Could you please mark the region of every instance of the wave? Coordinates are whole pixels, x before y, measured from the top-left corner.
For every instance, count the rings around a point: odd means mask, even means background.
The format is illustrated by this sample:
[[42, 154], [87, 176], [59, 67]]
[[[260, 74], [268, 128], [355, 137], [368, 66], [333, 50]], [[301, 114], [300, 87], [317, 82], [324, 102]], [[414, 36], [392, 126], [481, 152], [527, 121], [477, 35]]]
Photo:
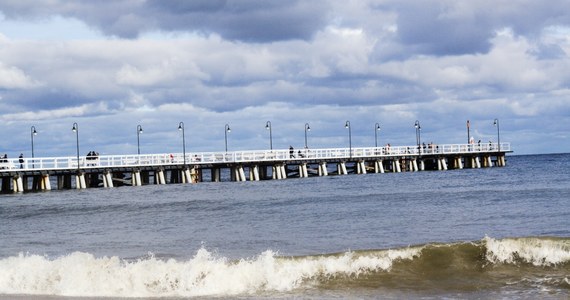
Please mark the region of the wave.
[[76, 252], [54, 259], [39, 255], [26, 254], [0, 259], [0, 295], [48, 295], [86, 297], [177, 297], [212, 296], [267, 295], [314, 289], [320, 290], [367, 289], [426, 291], [438, 290], [461, 291], [488, 289], [498, 289], [515, 286], [533, 288], [549, 288], [569, 292], [570, 285], [570, 238], [533, 237], [497, 239], [486, 237], [479, 241], [444, 244], [429, 244], [382, 250], [364, 250], [320, 255], [287, 257], [270, 250], [264, 252], [256, 257], [233, 260], [216, 255], [204, 248], [198, 250], [193, 258], [183, 261], [172, 259], [158, 259], [152, 255], [134, 260], [124, 260], [117, 257], [96, 257], [90, 253]]

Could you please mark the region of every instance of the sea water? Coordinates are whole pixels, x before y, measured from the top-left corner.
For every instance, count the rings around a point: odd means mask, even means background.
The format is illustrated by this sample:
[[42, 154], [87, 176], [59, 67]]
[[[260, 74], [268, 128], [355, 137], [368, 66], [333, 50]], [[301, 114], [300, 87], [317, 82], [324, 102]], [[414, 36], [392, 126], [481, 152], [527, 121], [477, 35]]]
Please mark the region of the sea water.
[[122, 297], [179, 299], [188, 297], [247, 298], [538, 298], [567, 299], [570, 294], [570, 154], [507, 156], [507, 166], [478, 169], [334, 176], [252, 182], [228, 182], [109, 188], [0, 195], [0, 298], [36, 299]]

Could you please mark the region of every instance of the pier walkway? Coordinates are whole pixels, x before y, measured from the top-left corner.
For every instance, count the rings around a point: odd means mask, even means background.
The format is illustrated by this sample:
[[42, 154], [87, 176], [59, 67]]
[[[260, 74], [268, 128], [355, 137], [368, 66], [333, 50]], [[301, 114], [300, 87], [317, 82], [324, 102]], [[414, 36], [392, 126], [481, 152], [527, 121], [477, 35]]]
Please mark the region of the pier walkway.
[[452, 144], [425, 146], [367, 147], [356, 148], [260, 150], [250, 151], [214, 152], [159, 154], [83, 156], [67, 157], [46, 157], [24, 158], [22, 162], [17, 158], [0, 161], [0, 192], [5, 193], [35, 191], [57, 189], [81, 189], [95, 187], [111, 187], [127, 185], [138, 186], [152, 184], [185, 183], [209, 181], [237, 181], [278, 179], [336, 175], [457, 169], [505, 166], [505, 154], [512, 152], [510, 143], [487, 143], [483, 144]]

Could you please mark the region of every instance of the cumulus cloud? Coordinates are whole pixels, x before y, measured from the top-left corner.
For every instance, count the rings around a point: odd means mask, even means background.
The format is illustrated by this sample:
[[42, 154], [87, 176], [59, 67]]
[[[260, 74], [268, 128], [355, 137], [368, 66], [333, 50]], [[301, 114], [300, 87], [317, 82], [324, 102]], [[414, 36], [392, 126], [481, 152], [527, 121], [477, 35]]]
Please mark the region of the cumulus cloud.
[[[570, 113], [568, 101], [570, 38], [570, 17], [564, 0], [552, 0], [547, 4], [534, 1], [475, 1], [430, 0], [422, 2], [407, 0], [329, 1], [240, 1], [224, 0], [202, 1], [120, 1], [8, 0], [0, 3], [3, 20], [23, 22], [38, 31], [55, 18], [60, 22], [82, 22], [103, 35], [83, 38], [50, 35], [46, 38], [18, 38], [18, 31], [0, 27], [0, 101], [3, 106], [0, 119], [16, 128], [37, 119], [44, 126], [59, 127], [58, 122], [79, 119], [89, 125], [109, 124], [108, 130], [141, 122], [151, 128], [156, 126], [157, 136], [144, 130], [147, 138], [164, 136], [169, 144], [176, 144], [179, 137], [163, 120], [194, 122], [199, 149], [208, 149], [208, 143], [219, 143], [213, 137], [225, 123], [231, 122], [234, 147], [245, 148], [263, 143], [266, 132], [253, 125], [272, 119], [282, 144], [292, 143], [306, 121], [314, 124], [315, 145], [334, 146], [344, 142], [344, 130], [336, 124], [349, 118], [353, 121], [355, 143], [369, 144], [371, 123], [382, 122], [384, 136], [394, 142], [413, 143], [413, 121], [420, 118], [426, 135], [443, 135], [440, 142], [462, 141], [464, 119], [483, 124], [498, 117], [505, 120], [505, 129], [509, 123], [525, 125], [541, 117], [553, 132], [567, 131], [554, 120]], [[511, 135], [525, 139], [534, 135], [522, 135], [513, 124]], [[110, 139], [93, 130], [93, 141]], [[124, 148], [124, 138], [117, 137], [117, 148]]]

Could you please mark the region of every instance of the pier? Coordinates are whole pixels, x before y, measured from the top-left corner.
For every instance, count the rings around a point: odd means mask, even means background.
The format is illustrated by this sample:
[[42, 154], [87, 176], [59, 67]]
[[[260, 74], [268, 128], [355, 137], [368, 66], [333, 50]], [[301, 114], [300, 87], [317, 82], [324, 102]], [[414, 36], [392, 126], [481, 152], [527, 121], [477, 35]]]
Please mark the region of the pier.
[[17, 158], [0, 161], [1, 193], [12, 193], [68, 189], [107, 188], [122, 186], [138, 186], [154, 184], [197, 183], [201, 182], [279, 180], [290, 178], [304, 178], [316, 176], [336, 176], [352, 174], [413, 172], [424, 171], [441, 171], [453, 169], [502, 167], [506, 165], [505, 154], [512, 152], [510, 143], [487, 143], [483, 144], [453, 144], [422, 146], [373, 147], [355, 148], [258, 150], [246, 151], [158, 154], [110, 155], [97, 156], [25, 158], [21, 161]]

